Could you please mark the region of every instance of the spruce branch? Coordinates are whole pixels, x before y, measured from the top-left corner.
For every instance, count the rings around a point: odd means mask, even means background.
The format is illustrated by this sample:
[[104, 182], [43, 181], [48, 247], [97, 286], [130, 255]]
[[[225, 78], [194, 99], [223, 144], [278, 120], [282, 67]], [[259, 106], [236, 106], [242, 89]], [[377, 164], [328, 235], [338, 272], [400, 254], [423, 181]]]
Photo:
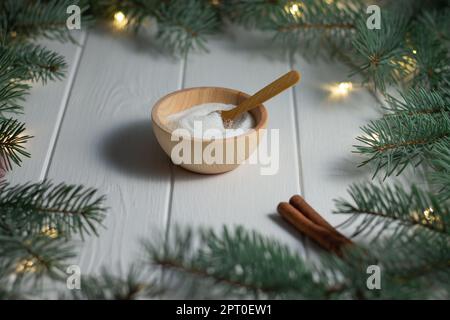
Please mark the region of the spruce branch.
[[230, 0], [226, 1], [220, 1], [219, 8], [223, 16], [229, 19], [235, 23], [240, 24], [248, 28], [257, 28], [265, 25], [268, 19], [272, 18], [274, 14], [284, 9], [289, 4], [290, 0], [257, 0], [253, 1], [239, 0]]
[[12, 67], [18, 70], [23, 70], [23, 74], [19, 77], [24, 80], [41, 81], [45, 84], [49, 80], [61, 79], [65, 72], [67, 65], [63, 57], [57, 53], [38, 45], [28, 44], [19, 44], [0, 47], [0, 54], [11, 54], [14, 58], [13, 65]]
[[2, 163], [5, 165], [5, 169], [10, 170], [12, 167], [12, 163], [13, 163], [19, 166], [22, 160], [22, 157], [28, 157], [31, 155], [24, 148], [23, 144], [27, 142], [32, 136], [24, 134], [25, 129], [24, 124], [12, 119], [0, 119], [0, 158], [2, 159]]
[[448, 18], [450, 12], [450, 8], [448, 7], [442, 10], [426, 11], [419, 17], [419, 21], [420, 25], [428, 35], [435, 40], [440, 42], [450, 48], [450, 22]]
[[388, 95], [386, 99], [388, 106], [385, 110], [389, 112], [383, 116], [388, 117], [402, 115], [411, 115], [409, 116], [424, 114], [433, 114], [450, 113], [450, 100], [445, 96], [450, 96], [450, 91], [446, 90], [438, 91], [430, 90], [420, 87], [418, 88], [411, 89], [404, 93], [400, 92], [401, 100], [390, 95]]
[[14, 54], [8, 50], [4, 51], [0, 49], [0, 116], [7, 112], [20, 113], [22, 109], [19, 102], [23, 100], [29, 89], [29, 85], [22, 83], [22, 81], [27, 71], [23, 66], [18, 66], [16, 63], [16, 58]]
[[90, 1], [90, 9], [93, 13], [94, 16], [112, 19], [117, 12], [122, 12], [127, 18], [129, 22], [127, 27], [133, 27], [137, 31], [143, 24], [146, 19], [156, 16], [158, 9], [162, 2], [158, 0], [100, 0], [98, 1]]
[[362, 166], [372, 162], [375, 167], [374, 177], [382, 168], [385, 172], [385, 177], [392, 175], [396, 171], [397, 176], [409, 165], [417, 166], [423, 161], [427, 153], [432, 150], [434, 146], [440, 143], [450, 143], [450, 116], [444, 112], [437, 114], [401, 115], [372, 121], [367, 125], [361, 128], [364, 134], [356, 138], [363, 145], [355, 145], [356, 150], [354, 152], [368, 156], [369, 158], [363, 161], [361, 165]]
[[[330, 273], [340, 280], [335, 297], [347, 299], [415, 299], [446, 298], [450, 288], [447, 284], [450, 277], [448, 241], [448, 235], [438, 234], [431, 238], [425, 229], [418, 229], [411, 233], [405, 229], [403, 233], [391, 234], [385, 233], [383, 239], [379, 239], [368, 246], [361, 245], [346, 251], [342, 260], [332, 256], [321, 257], [321, 263], [324, 269], [323, 276]], [[369, 266], [379, 267], [381, 274], [381, 290], [367, 290], [367, 271]]]
[[62, 41], [70, 41], [75, 42], [66, 26], [66, 21], [69, 16], [66, 10], [71, 5], [80, 5], [82, 22], [84, 24], [89, 24], [91, 17], [86, 12], [88, 7], [84, 5], [85, 1], [59, 0], [38, 1], [18, 0], [5, 0], [0, 3], [0, 34], [3, 34], [7, 41], [27, 41], [41, 37]]
[[359, 66], [358, 72], [366, 76], [365, 81], [370, 81], [374, 84], [376, 88], [384, 92], [387, 85], [393, 84], [398, 82], [407, 75], [407, 70], [405, 67], [405, 57], [407, 58], [408, 52], [405, 47], [405, 41], [404, 36], [407, 30], [408, 24], [408, 16], [385, 12], [381, 16], [381, 29], [368, 29], [364, 19], [357, 21], [357, 30], [355, 39], [353, 41], [353, 45], [356, 55], [356, 60]]
[[432, 168], [435, 170], [430, 173], [430, 179], [433, 184], [435, 188], [438, 195], [442, 201], [446, 201], [450, 200], [450, 145], [447, 143], [441, 143], [434, 148], [429, 156]]
[[23, 281], [25, 277], [29, 277], [30, 275], [34, 278], [45, 276], [57, 279], [63, 274], [65, 265], [64, 261], [74, 257], [73, 247], [63, 239], [54, 239], [41, 234], [26, 236], [15, 233], [11, 234], [4, 232], [3, 226], [0, 235], [0, 260], [5, 261], [11, 266], [8, 273], [14, 274], [21, 279], [14, 279]]
[[80, 300], [80, 299], [95, 300], [135, 300], [143, 298], [153, 298], [158, 296], [161, 292], [157, 290], [152, 281], [146, 283], [142, 278], [143, 273], [139, 271], [136, 266], [131, 266], [125, 276], [118, 276], [111, 273], [105, 268], [103, 268], [99, 276], [89, 276], [82, 278], [83, 285], [81, 290], [74, 290], [72, 293], [72, 298]]
[[48, 227], [56, 229], [57, 233], [65, 237], [69, 237], [72, 233], [89, 234], [97, 234], [97, 228], [101, 223], [104, 217], [105, 208], [102, 205], [105, 197], [97, 196], [96, 190], [80, 186], [60, 184], [54, 185], [48, 181], [40, 183], [31, 183], [14, 186], [5, 183], [0, 186], [0, 207], [3, 219], [8, 227], [13, 226], [13, 233], [27, 234], [31, 235], [36, 234], [41, 234], [43, 229]]
[[163, 45], [178, 53], [185, 54], [192, 48], [197, 48], [206, 49], [205, 44], [206, 36], [214, 34], [219, 30], [221, 20], [216, 8], [209, 3], [202, 0], [194, 0], [190, 1], [178, 0], [174, 0], [167, 2], [162, 2], [156, 13], [156, 17], [158, 24], [158, 32], [157, 37]]
[[421, 23], [417, 23], [412, 33], [411, 46], [414, 53], [411, 58], [415, 60], [414, 67], [414, 74], [413, 85], [418, 85], [426, 87], [430, 90], [434, 90], [442, 88], [450, 89], [450, 54], [448, 45], [440, 40], [437, 39], [429, 34], [428, 28]]
[[[161, 246], [157, 243], [146, 242], [145, 246], [151, 264], [162, 267], [166, 272], [162, 285], [165, 291], [172, 291], [176, 287], [180, 294], [201, 294], [207, 291], [209, 297], [215, 296], [224, 297], [251, 297], [256, 298], [267, 297], [271, 298], [292, 297], [321, 297], [327, 289], [326, 285], [314, 281], [313, 274], [306, 266], [299, 256], [292, 252], [286, 247], [272, 240], [266, 238], [254, 232], [249, 232], [240, 227], [230, 230], [225, 227], [219, 234], [211, 230], [200, 231], [200, 237], [195, 237], [190, 229], [185, 230], [177, 229], [174, 236], [170, 239], [168, 244]], [[199, 249], [195, 250], [194, 243], [199, 243]]]
[[259, 22], [257, 28], [273, 33], [276, 39], [282, 42], [286, 47], [315, 54], [332, 51], [327, 40], [333, 38], [335, 42], [342, 50], [346, 51], [350, 49], [351, 40], [355, 34], [356, 23], [363, 13], [361, 1], [350, 1], [343, 3], [320, 1], [306, 1], [298, 2], [286, 1], [284, 2], [279, 2], [277, 10], [272, 10], [269, 17], [265, 18], [259, 15], [259, 19], [266, 19]]
[[365, 184], [354, 184], [349, 189], [349, 193], [354, 203], [341, 199], [336, 201], [336, 213], [343, 213], [352, 215], [344, 225], [350, 225], [357, 221], [356, 217], [361, 217], [362, 221], [358, 219], [358, 224], [353, 236], [362, 234], [366, 236], [373, 232], [376, 233], [374, 239], [377, 239], [381, 234], [390, 230], [395, 234], [399, 234], [406, 230], [412, 231], [417, 228], [429, 231], [429, 237], [438, 234], [450, 235], [450, 214], [448, 206], [432, 193], [425, 192], [413, 185], [409, 191], [407, 191], [399, 185], [390, 186], [383, 184], [379, 186], [372, 183]]

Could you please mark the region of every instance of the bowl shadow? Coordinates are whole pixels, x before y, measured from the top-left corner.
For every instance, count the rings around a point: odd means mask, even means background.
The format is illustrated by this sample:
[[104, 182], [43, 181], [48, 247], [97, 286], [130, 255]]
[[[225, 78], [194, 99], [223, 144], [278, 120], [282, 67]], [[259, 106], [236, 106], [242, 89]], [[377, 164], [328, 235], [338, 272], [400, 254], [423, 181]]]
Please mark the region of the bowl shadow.
[[161, 179], [164, 178], [170, 178], [171, 170], [171, 164], [170, 160], [160, 147], [152, 130], [152, 124], [150, 120], [131, 121], [118, 128], [111, 130], [100, 143], [100, 148], [102, 157], [107, 164], [118, 171], [136, 178], [146, 179], [151, 178]]

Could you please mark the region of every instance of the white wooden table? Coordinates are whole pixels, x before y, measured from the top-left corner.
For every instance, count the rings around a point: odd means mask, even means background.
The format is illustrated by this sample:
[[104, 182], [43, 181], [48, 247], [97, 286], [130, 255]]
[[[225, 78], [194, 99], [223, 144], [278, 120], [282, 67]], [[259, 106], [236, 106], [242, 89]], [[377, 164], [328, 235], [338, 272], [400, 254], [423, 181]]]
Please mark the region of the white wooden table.
[[[9, 181], [15, 183], [47, 179], [94, 187], [107, 196], [108, 215], [98, 237], [90, 237], [80, 244], [80, 256], [74, 263], [80, 264], [83, 273], [96, 273], [103, 265], [115, 270], [125, 270], [140, 254], [139, 238], [164, 234], [177, 225], [211, 226], [216, 227], [240, 224], [281, 240], [306, 256], [310, 247], [291, 227], [279, 219], [276, 209], [278, 203], [297, 193], [301, 194], [334, 225], [344, 218], [332, 214], [334, 197], [346, 196], [346, 188], [352, 182], [369, 177], [370, 170], [356, 167], [361, 159], [351, 153], [360, 126], [377, 117], [376, 103], [365, 90], [355, 90], [345, 100], [332, 101], [323, 86], [348, 79], [348, 69], [336, 63], [308, 62], [300, 57], [291, 60], [286, 54], [267, 48], [269, 40], [234, 29], [209, 41], [209, 53], [190, 53], [186, 59], [176, 59], [154, 51], [151, 41], [99, 30], [77, 33], [81, 46], [48, 42], [44, 44], [64, 55], [69, 65], [67, 76], [63, 81], [51, 82], [46, 85], [36, 84], [26, 102], [25, 114], [20, 118], [27, 123], [28, 133], [36, 136], [26, 146], [33, 156], [8, 174]], [[181, 88], [199, 86], [218, 86], [234, 88], [251, 94], [293, 67], [302, 73], [301, 84], [267, 103], [269, 114], [269, 128], [280, 128], [280, 168], [277, 175], [261, 176], [256, 165], [245, 165], [230, 173], [214, 176], [197, 175], [172, 165], [157, 143], [151, 128], [150, 114], [153, 104], [165, 94]]]

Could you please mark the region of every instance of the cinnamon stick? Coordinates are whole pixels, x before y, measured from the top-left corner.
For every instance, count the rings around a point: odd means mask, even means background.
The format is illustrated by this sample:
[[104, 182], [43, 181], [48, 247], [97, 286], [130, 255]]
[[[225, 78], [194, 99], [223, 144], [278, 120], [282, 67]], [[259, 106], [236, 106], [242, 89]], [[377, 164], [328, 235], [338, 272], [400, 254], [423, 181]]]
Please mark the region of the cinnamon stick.
[[336, 235], [336, 237], [341, 238], [342, 241], [347, 244], [352, 244], [352, 241], [343, 235], [332, 226], [312, 207], [308, 204], [304, 198], [299, 195], [295, 195], [290, 198], [289, 203], [299, 211], [307, 218], [316, 224], [324, 228], [330, 232]]
[[326, 250], [342, 257], [342, 247], [349, 243], [334, 233], [320, 225], [315, 223], [309, 219], [293, 206], [286, 202], [282, 202], [278, 205], [277, 209], [281, 216], [291, 223], [298, 230]]

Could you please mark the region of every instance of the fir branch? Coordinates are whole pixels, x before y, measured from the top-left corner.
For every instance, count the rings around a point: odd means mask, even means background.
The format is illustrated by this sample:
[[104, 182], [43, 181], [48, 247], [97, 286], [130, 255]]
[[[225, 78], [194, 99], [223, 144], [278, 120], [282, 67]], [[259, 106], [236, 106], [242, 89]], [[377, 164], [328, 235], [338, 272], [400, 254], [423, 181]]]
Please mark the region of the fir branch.
[[[385, 233], [383, 239], [379, 239], [368, 246], [359, 246], [346, 251], [342, 260], [332, 256], [322, 257], [321, 262], [324, 268], [323, 275], [330, 273], [342, 281], [338, 286], [337, 297], [347, 299], [415, 299], [446, 298], [450, 291], [447, 284], [450, 276], [448, 243], [448, 236], [443, 234], [437, 234], [432, 238], [426, 229], [417, 229], [412, 232], [406, 227], [403, 232], [391, 234]], [[381, 290], [367, 290], [367, 268], [370, 266], [380, 267], [381, 277]]]
[[1, 49], [0, 52], [0, 116], [7, 112], [19, 113], [22, 108], [19, 103], [19, 102], [23, 100], [29, 89], [29, 85], [25, 84], [20, 81], [24, 79], [24, 76], [27, 71], [23, 67], [16, 64], [16, 57], [9, 50], [3, 53]]
[[76, 290], [72, 291], [72, 298], [80, 300], [80, 299], [109, 300], [135, 300], [143, 298], [153, 298], [162, 293], [157, 290], [153, 283], [147, 283], [142, 280], [142, 272], [139, 272], [137, 268], [132, 265], [127, 273], [124, 277], [114, 275], [104, 268], [99, 276], [90, 276], [82, 278], [82, 282], [83, 284], [81, 290]]
[[352, 215], [345, 225], [349, 225], [355, 222], [357, 217], [362, 217], [362, 221], [358, 220], [358, 225], [353, 236], [361, 234], [368, 235], [377, 229], [375, 239], [388, 230], [392, 231], [396, 234], [406, 230], [414, 230], [414, 228], [424, 228], [430, 231], [430, 237], [434, 234], [441, 234], [450, 235], [450, 212], [448, 206], [433, 194], [425, 192], [413, 185], [410, 191], [406, 191], [403, 187], [396, 185], [392, 187], [387, 185], [363, 184], [359, 185], [355, 184], [350, 187], [349, 193], [354, 203], [341, 199], [336, 201], [336, 212], [350, 214]]
[[81, 16], [83, 24], [89, 24], [91, 17], [86, 14], [87, 7], [83, 5], [84, 1], [60, 0], [37, 1], [19, 0], [5, 0], [0, 3], [0, 34], [6, 35], [6, 39], [10, 41], [21, 41], [33, 39], [40, 37], [62, 41], [69, 40], [75, 42], [66, 26], [68, 15], [66, 11], [70, 5], [81, 5]]
[[[312, 273], [298, 255], [294, 254], [286, 247], [272, 240], [266, 238], [254, 232], [249, 232], [240, 227], [230, 231], [225, 227], [219, 235], [211, 230], [204, 230], [200, 232], [200, 237], [194, 237], [191, 230], [183, 230], [177, 229], [175, 235], [165, 247], [154, 243], [146, 242], [145, 247], [152, 265], [160, 266], [168, 273], [162, 285], [164, 289], [170, 291], [176, 288], [181, 295], [207, 292], [210, 298], [216, 295], [220, 297], [251, 297], [256, 298], [267, 297], [271, 298], [292, 297], [321, 297], [328, 288], [325, 284], [314, 281]], [[194, 244], [198, 241], [200, 249], [194, 252]], [[214, 286], [209, 290], [204, 287]]]
[[429, 156], [430, 161], [431, 165], [434, 170], [430, 175], [431, 182], [437, 191], [438, 196], [442, 201], [446, 201], [450, 200], [450, 145], [446, 143], [441, 143], [434, 148]]
[[135, 32], [141, 27], [146, 19], [156, 16], [161, 3], [159, 0], [101, 0], [97, 1], [90, 1], [90, 9], [96, 17], [103, 17], [111, 20], [118, 11], [122, 12], [127, 18], [129, 22], [127, 26], [135, 28]]
[[1, 162], [5, 165], [5, 169], [10, 170], [12, 167], [12, 163], [13, 163], [19, 166], [22, 160], [22, 157], [29, 157], [30, 155], [24, 148], [23, 144], [27, 142], [33, 136], [25, 135], [24, 133], [25, 129], [24, 124], [12, 119], [0, 119], [0, 157], [3, 161]]
[[61, 79], [64, 75], [67, 65], [62, 56], [39, 45], [27, 44], [17, 44], [17, 45], [6, 47], [0, 47], [0, 54], [10, 54], [14, 56], [14, 60], [13, 67], [19, 70], [23, 70], [24, 74], [20, 75], [22, 80], [42, 81], [44, 84], [49, 80]]
[[226, 1], [219, 1], [219, 7], [222, 15], [235, 23], [240, 24], [248, 28], [257, 28], [265, 25], [272, 16], [285, 8], [291, 1], [287, 0], [256, 0], [252, 1], [240, 0], [230, 0]]
[[443, 112], [438, 114], [400, 115], [395, 117], [385, 118], [371, 122], [367, 125], [361, 128], [363, 135], [356, 138], [364, 145], [356, 145], [354, 152], [369, 156], [369, 158], [363, 161], [361, 166], [370, 163], [374, 163], [375, 167], [374, 177], [381, 169], [384, 169], [386, 177], [394, 173], [399, 174], [409, 165], [417, 166], [423, 161], [427, 154], [436, 145], [440, 143], [450, 143], [450, 117], [447, 113]]
[[41, 234], [43, 229], [49, 227], [54, 228], [60, 236], [69, 237], [72, 233], [89, 234], [93, 233], [97, 234], [97, 226], [100, 225], [105, 215], [104, 214], [105, 209], [102, 205], [105, 197], [98, 197], [94, 189], [87, 189], [81, 186], [69, 185], [62, 184], [54, 185], [50, 182], [46, 181], [41, 183], [32, 183], [14, 186], [5, 183], [0, 186], [0, 207], [6, 226], [14, 226], [10, 234]]
[[[65, 261], [75, 256], [72, 246], [67, 243], [64, 239], [54, 239], [41, 234], [26, 236], [18, 234], [6, 234], [0, 231], [0, 260], [5, 261], [12, 267], [9, 271], [10, 274], [16, 274], [17, 277], [26, 277], [31, 275], [35, 279], [43, 276], [47, 276], [56, 279], [64, 273]], [[25, 280], [23, 279], [15, 279], [18, 280]]]
[[353, 47], [356, 53], [356, 59], [359, 65], [358, 71], [366, 76], [365, 81], [371, 81], [375, 87], [383, 92], [386, 90], [386, 86], [397, 82], [407, 75], [407, 71], [404, 60], [408, 52], [405, 46], [405, 41], [404, 36], [408, 26], [408, 15], [401, 15], [383, 11], [380, 29], [368, 29], [364, 19], [358, 20], [356, 36], [353, 42]]
[[449, 47], [443, 42], [435, 38], [429, 34], [428, 28], [421, 23], [418, 23], [413, 30], [411, 42], [412, 50], [414, 53], [411, 58], [415, 61], [413, 67], [415, 68], [414, 73], [413, 85], [418, 85], [426, 87], [430, 90], [434, 90], [444, 88], [450, 89], [450, 58]]
[[206, 49], [205, 44], [206, 36], [216, 33], [220, 27], [220, 17], [216, 9], [208, 3], [202, 0], [194, 0], [190, 1], [178, 0], [173, 0], [167, 3], [163, 2], [156, 13], [156, 17], [158, 24], [158, 32], [157, 37], [162, 44], [170, 49], [174, 52], [185, 54], [192, 48], [197, 48]]
[[308, 1], [296, 2], [288, 1], [281, 4], [278, 9], [272, 12], [269, 18], [264, 22], [261, 21], [258, 28], [271, 32], [275, 35], [275, 39], [279, 40], [287, 47], [305, 52], [307, 50], [315, 54], [325, 51], [331, 51], [326, 39], [333, 38], [342, 50], [349, 50], [351, 41], [355, 34], [356, 23], [363, 14], [362, 3], [359, 1], [349, 1], [344, 4], [335, 2], [329, 3], [326, 1]]
[[419, 21], [420, 25], [429, 36], [437, 41], [441, 42], [449, 48], [450, 46], [450, 20], [447, 18], [450, 14], [450, 8], [447, 7], [443, 10], [426, 11], [419, 17]]
[[401, 100], [389, 95], [385, 98], [389, 106], [385, 109], [389, 112], [383, 116], [386, 117], [402, 115], [407, 115], [411, 116], [423, 114], [440, 114], [444, 112], [450, 112], [450, 100], [444, 96], [446, 95], [450, 96], [450, 92], [446, 94], [445, 90], [440, 92], [434, 91], [418, 87], [420, 88], [411, 89], [404, 93], [400, 92]]

